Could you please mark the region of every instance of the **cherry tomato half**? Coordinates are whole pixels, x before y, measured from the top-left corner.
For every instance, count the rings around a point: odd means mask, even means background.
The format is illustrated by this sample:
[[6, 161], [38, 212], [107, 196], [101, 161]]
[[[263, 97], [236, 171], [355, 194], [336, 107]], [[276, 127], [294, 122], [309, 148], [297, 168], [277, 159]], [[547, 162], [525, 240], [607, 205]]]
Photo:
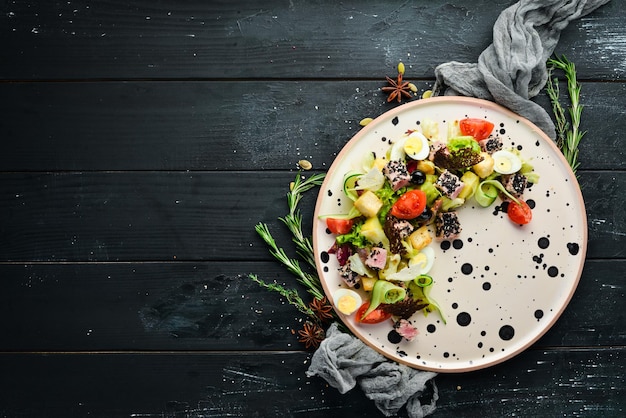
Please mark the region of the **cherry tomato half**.
[[410, 190], [405, 193], [395, 202], [390, 211], [393, 216], [400, 219], [414, 219], [423, 213], [426, 207], [427, 199], [425, 192], [421, 190]]
[[362, 304], [356, 312], [355, 317], [356, 322], [366, 324], [374, 324], [378, 323], [383, 322], [391, 318], [392, 314], [382, 311], [379, 307], [371, 312], [363, 319], [363, 315], [369, 307], [370, 303], [371, 302], [367, 301]]
[[326, 224], [329, 230], [334, 234], [341, 235], [346, 234], [350, 232], [353, 226], [353, 220], [351, 219], [326, 218]]
[[486, 120], [477, 118], [467, 118], [459, 121], [459, 127], [462, 135], [468, 135], [472, 136], [477, 140], [481, 140], [487, 138], [491, 133], [494, 127], [494, 124]]
[[523, 225], [529, 223], [532, 218], [532, 210], [525, 201], [520, 200], [518, 204], [514, 202], [511, 202], [508, 204], [507, 213], [511, 221], [517, 224]]

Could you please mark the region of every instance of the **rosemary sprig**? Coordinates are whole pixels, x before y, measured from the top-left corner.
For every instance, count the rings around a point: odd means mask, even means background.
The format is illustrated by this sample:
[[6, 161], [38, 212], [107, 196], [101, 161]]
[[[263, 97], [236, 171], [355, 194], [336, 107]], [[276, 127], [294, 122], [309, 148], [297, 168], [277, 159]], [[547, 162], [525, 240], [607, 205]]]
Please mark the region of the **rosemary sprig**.
[[546, 86], [546, 91], [551, 101], [553, 113], [555, 118], [555, 128], [557, 136], [556, 141], [558, 148], [562, 149], [564, 143], [566, 138], [566, 133], [569, 128], [569, 123], [566, 117], [564, 108], [559, 101], [560, 91], [558, 82], [558, 78], [552, 78], [552, 74], [555, 69], [552, 67], [548, 67], [548, 78]]
[[254, 274], [250, 274], [249, 276], [252, 280], [268, 290], [277, 292], [283, 296], [290, 304], [294, 306], [301, 312], [311, 317], [315, 318], [315, 314], [308, 304], [304, 302], [295, 289], [288, 289], [281, 285], [275, 282], [273, 283], [267, 283], [260, 279]]
[[305, 179], [298, 173], [287, 194], [287, 198], [289, 210], [289, 214], [284, 217], [279, 218], [287, 227], [292, 234], [294, 243], [296, 244], [296, 251], [311, 267], [315, 268], [315, 263], [313, 255], [313, 248], [310, 238], [304, 236], [302, 229], [302, 217], [298, 205], [304, 193], [314, 187], [322, 184], [325, 174], [323, 173], [315, 174]]
[[[581, 86], [577, 79], [576, 66], [563, 55], [549, 60], [548, 59], [549, 71], [549, 77], [547, 87], [547, 91], [552, 103], [556, 121], [557, 134], [560, 141], [558, 143], [564, 156], [572, 169], [575, 173], [579, 165], [578, 158], [579, 144], [586, 132], [580, 130], [581, 117], [583, 106], [580, 102], [580, 96]], [[564, 71], [567, 82], [567, 89], [570, 102], [570, 106], [568, 110], [569, 118], [569, 123], [565, 117], [565, 113], [559, 102], [558, 78], [552, 79], [552, 70], [557, 69]]]
[[292, 259], [287, 256], [283, 249], [278, 247], [266, 224], [262, 223], [258, 223], [255, 227], [256, 231], [261, 237], [270, 247], [270, 253], [292, 273], [296, 276], [298, 281], [305, 286], [310, 293], [317, 299], [321, 299], [325, 296], [319, 278], [314, 275], [304, 271], [300, 266], [298, 260]]

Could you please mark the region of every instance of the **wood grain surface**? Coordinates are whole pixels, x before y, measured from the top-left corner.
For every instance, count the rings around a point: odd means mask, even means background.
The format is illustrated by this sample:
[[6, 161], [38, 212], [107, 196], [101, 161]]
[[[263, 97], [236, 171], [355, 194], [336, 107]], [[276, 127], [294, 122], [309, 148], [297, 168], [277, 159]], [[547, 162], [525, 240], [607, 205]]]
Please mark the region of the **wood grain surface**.
[[[291, 274], [274, 261], [254, 229], [255, 223], [266, 222], [279, 242], [293, 255], [288, 232], [278, 218], [287, 214], [287, 187], [297, 174], [297, 161], [304, 158], [313, 163], [313, 173], [325, 172], [343, 145], [360, 129], [359, 120], [393, 109], [380, 90], [401, 60], [420, 93], [433, 87], [435, 66], [448, 61], [473, 62], [491, 41], [493, 22], [514, 0], [328, 1], [90, 1], [59, 2], [9, 1], [0, 4], [0, 138], [0, 310], [0, 417], [378, 417], [382, 416], [357, 387], [343, 396], [320, 379], [305, 377], [312, 353], [296, 340], [304, 318], [280, 296], [260, 288], [247, 277], [251, 273], [304, 291]], [[620, 417], [625, 415], [626, 328], [625, 324], [626, 218], [623, 195], [626, 188], [626, 10], [622, 0], [615, 0], [571, 24], [562, 34], [557, 50], [576, 64], [582, 86], [583, 130], [578, 175], [586, 205], [589, 233], [587, 260], [576, 294], [556, 325], [527, 351], [495, 367], [464, 374], [440, 374], [435, 380], [440, 395], [434, 417], [546, 416]], [[300, 207], [309, 230], [316, 191], [306, 194]], [[551, 106], [544, 91], [534, 100], [548, 110]]]

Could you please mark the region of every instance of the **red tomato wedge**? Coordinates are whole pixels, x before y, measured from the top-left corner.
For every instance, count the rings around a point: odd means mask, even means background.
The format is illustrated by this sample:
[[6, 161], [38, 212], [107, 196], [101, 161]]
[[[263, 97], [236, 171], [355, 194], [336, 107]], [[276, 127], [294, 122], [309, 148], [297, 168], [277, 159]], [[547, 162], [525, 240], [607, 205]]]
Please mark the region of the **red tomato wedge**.
[[414, 219], [423, 213], [426, 207], [427, 199], [425, 192], [421, 190], [410, 190], [405, 193], [395, 202], [390, 211], [393, 216], [400, 219]]
[[353, 226], [353, 220], [351, 219], [326, 218], [326, 224], [331, 233], [335, 234], [340, 235], [346, 234], [350, 232]]
[[383, 311], [379, 308], [376, 309], [371, 312], [363, 319], [363, 315], [369, 307], [370, 303], [369, 301], [363, 303], [356, 312], [355, 317], [356, 322], [366, 324], [374, 324], [378, 323], [383, 322], [391, 318], [392, 315]]
[[462, 135], [467, 135], [472, 136], [478, 141], [486, 138], [490, 135], [494, 128], [494, 124], [486, 120], [477, 118], [467, 118], [459, 121], [459, 127]]
[[528, 204], [524, 201], [520, 200], [518, 204], [512, 201], [508, 204], [507, 213], [511, 221], [517, 224], [522, 225], [527, 224], [531, 221], [532, 217], [532, 211]]

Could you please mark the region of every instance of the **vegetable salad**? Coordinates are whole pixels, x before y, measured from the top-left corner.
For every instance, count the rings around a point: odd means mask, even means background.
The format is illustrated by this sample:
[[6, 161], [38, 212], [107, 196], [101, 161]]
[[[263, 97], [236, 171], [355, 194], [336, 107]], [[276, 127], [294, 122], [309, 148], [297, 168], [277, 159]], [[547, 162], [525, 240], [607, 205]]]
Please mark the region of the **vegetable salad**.
[[[434, 242], [460, 237], [462, 226], [455, 210], [472, 200], [482, 207], [489, 207], [499, 198], [511, 222], [522, 225], [532, 221], [532, 210], [523, 198], [524, 189], [539, 180], [531, 164], [523, 159], [517, 149], [505, 149], [493, 123], [485, 119], [466, 118], [448, 124], [447, 140], [441, 141], [438, 122], [427, 119], [420, 121], [418, 129], [406, 131], [402, 136], [391, 141], [385, 155], [376, 155], [372, 151], [363, 157], [362, 170], [344, 173], [343, 191], [352, 203], [348, 214], [322, 216], [328, 229], [335, 237], [335, 243], [328, 252], [335, 255], [339, 263], [339, 273], [345, 285], [332, 296], [336, 308], [345, 315], [353, 315], [356, 323], [369, 324], [392, 321], [394, 330], [409, 342], [419, 333], [410, 319], [419, 310], [425, 315], [435, 312], [446, 322], [445, 315], [429, 292], [436, 282], [429, 274], [435, 260]], [[362, 289], [367, 297], [357, 292], [352, 289]]]

